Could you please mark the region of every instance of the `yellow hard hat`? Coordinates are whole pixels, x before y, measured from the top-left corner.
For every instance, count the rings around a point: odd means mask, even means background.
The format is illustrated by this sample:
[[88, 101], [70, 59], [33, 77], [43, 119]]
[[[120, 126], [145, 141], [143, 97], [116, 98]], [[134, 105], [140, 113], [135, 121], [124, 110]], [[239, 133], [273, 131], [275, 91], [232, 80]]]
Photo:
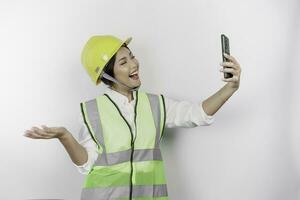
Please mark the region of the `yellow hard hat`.
[[99, 85], [101, 81], [99, 77], [102, 73], [103, 69], [116, 52], [117, 52], [124, 43], [128, 45], [132, 39], [132, 37], [129, 37], [124, 41], [114, 36], [110, 35], [95, 35], [90, 38], [85, 45], [82, 51], [81, 56], [81, 62], [90, 77], [95, 85]]

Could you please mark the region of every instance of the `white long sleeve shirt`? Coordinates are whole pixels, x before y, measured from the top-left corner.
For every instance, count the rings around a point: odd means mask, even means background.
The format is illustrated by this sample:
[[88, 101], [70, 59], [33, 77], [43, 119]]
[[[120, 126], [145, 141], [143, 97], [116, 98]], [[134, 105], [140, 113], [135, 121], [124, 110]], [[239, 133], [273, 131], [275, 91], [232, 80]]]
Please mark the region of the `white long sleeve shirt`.
[[[187, 101], [180, 101], [173, 99], [167, 97], [163, 95], [165, 103], [166, 111], [166, 119], [165, 126], [166, 128], [181, 127], [188, 127], [190, 128], [198, 126], [206, 126], [212, 124], [214, 121], [214, 116], [210, 116], [205, 113], [202, 106], [202, 100], [200, 104]], [[93, 141], [83, 120], [83, 117], [80, 111], [79, 118], [79, 122], [81, 126], [78, 137], [78, 142], [86, 149], [88, 154], [88, 158], [87, 162], [82, 165], [77, 165], [73, 163], [77, 168], [79, 172], [83, 174], [87, 174], [90, 170], [94, 163], [97, 159], [98, 155], [97, 150], [97, 146], [94, 141]], [[135, 136], [134, 111], [136, 100], [136, 91], [133, 91], [133, 100], [130, 102], [128, 102], [128, 98], [124, 95], [108, 87], [105, 92], [118, 106], [122, 114], [125, 118], [131, 127]]]

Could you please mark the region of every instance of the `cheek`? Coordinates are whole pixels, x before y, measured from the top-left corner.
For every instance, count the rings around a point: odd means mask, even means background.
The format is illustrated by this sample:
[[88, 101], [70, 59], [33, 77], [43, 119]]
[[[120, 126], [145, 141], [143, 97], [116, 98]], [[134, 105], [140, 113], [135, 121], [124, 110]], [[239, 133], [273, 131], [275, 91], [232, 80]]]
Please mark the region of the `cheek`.
[[128, 69], [124, 66], [120, 66], [119, 68], [114, 71], [116, 72], [114, 72], [116, 77], [118, 77], [122, 79], [126, 79], [129, 78], [129, 73], [130, 73]]

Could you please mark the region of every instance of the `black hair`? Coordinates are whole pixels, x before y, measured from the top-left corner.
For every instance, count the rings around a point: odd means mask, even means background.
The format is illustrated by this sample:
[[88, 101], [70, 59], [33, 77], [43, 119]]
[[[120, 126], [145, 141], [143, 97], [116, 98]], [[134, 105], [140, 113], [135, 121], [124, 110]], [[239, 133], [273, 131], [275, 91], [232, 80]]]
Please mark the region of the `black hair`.
[[[114, 71], [114, 65], [116, 58], [116, 52], [105, 66], [103, 69], [104, 72], [108, 74], [114, 78], [115, 78]], [[100, 80], [105, 84], [111, 86], [115, 83], [103, 77], [100, 77], [99, 75]], [[125, 42], [122, 46], [130, 50], [127, 46]]]

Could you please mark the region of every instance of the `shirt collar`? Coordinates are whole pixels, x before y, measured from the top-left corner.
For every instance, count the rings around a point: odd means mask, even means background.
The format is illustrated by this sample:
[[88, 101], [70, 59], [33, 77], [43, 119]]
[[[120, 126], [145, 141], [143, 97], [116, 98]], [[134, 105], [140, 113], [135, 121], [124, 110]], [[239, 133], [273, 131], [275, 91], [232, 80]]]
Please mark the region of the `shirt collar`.
[[136, 91], [133, 91], [133, 100], [130, 102], [128, 102], [128, 97], [112, 89], [110, 88], [112, 87], [107, 87], [105, 91], [105, 93], [109, 95], [113, 100], [124, 104], [127, 103], [131, 103], [135, 102], [136, 98]]

